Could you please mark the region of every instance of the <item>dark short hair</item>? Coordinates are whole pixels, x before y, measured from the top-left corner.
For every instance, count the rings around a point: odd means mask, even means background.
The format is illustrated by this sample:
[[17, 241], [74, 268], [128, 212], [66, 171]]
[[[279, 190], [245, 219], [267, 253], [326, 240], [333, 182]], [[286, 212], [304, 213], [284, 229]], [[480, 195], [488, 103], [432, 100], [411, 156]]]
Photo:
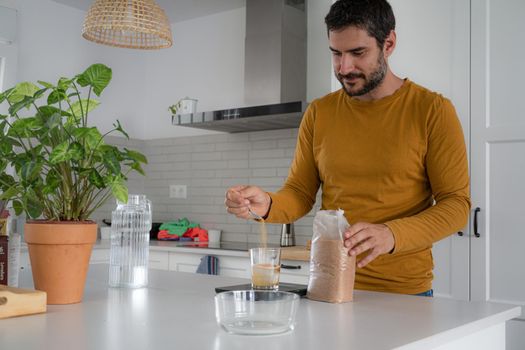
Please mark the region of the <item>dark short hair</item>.
[[343, 29], [349, 26], [354, 26], [366, 30], [369, 35], [375, 38], [379, 47], [382, 47], [390, 32], [395, 29], [395, 18], [390, 4], [385, 0], [339, 0], [332, 4], [328, 13], [325, 18], [328, 35], [330, 31]]

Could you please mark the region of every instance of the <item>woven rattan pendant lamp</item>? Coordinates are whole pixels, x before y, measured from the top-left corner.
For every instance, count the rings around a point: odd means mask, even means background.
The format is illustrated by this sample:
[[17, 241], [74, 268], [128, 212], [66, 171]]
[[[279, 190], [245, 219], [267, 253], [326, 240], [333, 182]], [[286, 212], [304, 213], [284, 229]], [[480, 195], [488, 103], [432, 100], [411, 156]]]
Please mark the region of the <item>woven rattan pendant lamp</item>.
[[94, 42], [118, 47], [142, 49], [157, 49], [170, 47], [172, 44], [172, 36], [170, 24], [164, 11], [158, 6], [154, 0], [95, 0], [88, 12], [83, 25], [82, 36], [86, 39]]

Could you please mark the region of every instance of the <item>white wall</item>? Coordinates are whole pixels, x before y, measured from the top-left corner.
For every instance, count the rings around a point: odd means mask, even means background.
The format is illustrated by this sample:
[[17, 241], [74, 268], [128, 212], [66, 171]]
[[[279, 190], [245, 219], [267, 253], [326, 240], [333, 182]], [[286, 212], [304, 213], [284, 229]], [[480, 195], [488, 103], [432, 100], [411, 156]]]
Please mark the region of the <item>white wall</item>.
[[[110, 129], [115, 120], [119, 119], [132, 138], [145, 139], [213, 134], [217, 132], [173, 126], [168, 106], [187, 96], [198, 99], [197, 110], [202, 111], [226, 108], [244, 105], [244, 63], [245, 7], [177, 23], [172, 26], [174, 45], [168, 49], [149, 51], [116, 48], [92, 43], [81, 38], [81, 30], [86, 12], [48, 0], [20, 0], [16, 3], [19, 13], [17, 48], [19, 60], [17, 81], [47, 80], [53, 82], [62, 76], [71, 76], [81, 72], [92, 63], [103, 63], [113, 68], [113, 80], [100, 98], [101, 106], [91, 114], [90, 121], [103, 131]], [[329, 7], [330, 0], [309, 2], [308, 15], [308, 100], [328, 93], [331, 68], [324, 29], [323, 18]]]
[[216, 132], [172, 126], [168, 106], [187, 96], [198, 100], [197, 111], [203, 111], [227, 108], [244, 105], [244, 48], [245, 26], [245, 7], [174, 24], [172, 28], [174, 43], [171, 48], [159, 51], [147, 57], [145, 68], [146, 74], [145, 85], [147, 89], [142, 97], [145, 104], [144, 117], [141, 121], [142, 131], [138, 138], [144, 139], [211, 134]]
[[[134, 121], [142, 115], [137, 112], [143, 107], [137, 108], [137, 104], [130, 105], [129, 101], [139, 101], [140, 91], [136, 86], [142, 88], [144, 79], [140, 67], [140, 55], [134, 55], [131, 51], [107, 47], [89, 42], [81, 37], [81, 30], [85, 12], [47, 0], [22, 0], [17, 3], [18, 13], [18, 36], [16, 44], [18, 48], [18, 68], [17, 81], [33, 81], [42, 80], [54, 83], [61, 77], [70, 77], [82, 72], [90, 65], [98, 62], [108, 64], [113, 70], [113, 80], [109, 86], [98, 99], [103, 104], [91, 114], [90, 123], [96, 125], [103, 131], [109, 130], [114, 120], [118, 117], [132, 135], [140, 135], [141, 125], [135, 125]], [[129, 74], [135, 70], [138, 74]]]
[[173, 25], [174, 46], [169, 49], [149, 51], [116, 48], [93, 43], [81, 38], [81, 30], [85, 15], [83, 11], [47, 0], [21, 0], [15, 3], [19, 13], [18, 24], [18, 67], [17, 82], [43, 80], [55, 82], [62, 76], [71, 76], [81, 72], [92, 63], [103, 63], [113, 68], [113, 80], [100, 98], [101, 106], [91, 114], [91, 123], [98, 126], [102, 131], [110, 129], [116, 118], [120, 120], [132, 138], [142, 139], [209, 134], [214, 132], [172, 126], [168, 106], [187, 96], [199, 99], [199, 110], [223, 108], [239, 103], [243, 100], [244, 24], [244, 8], [238, 9], [179, 23]]
[[307, 100], [309, 103], [316, 98], [323, 96], [331, 92], [331, 78], [333, 75], [330, 52], [328, 48], [328, 40], [324, 18], [328, 12], [333, 0], [314, 0], [308, 1], [307, 16], [308, 20], [307, 29]]

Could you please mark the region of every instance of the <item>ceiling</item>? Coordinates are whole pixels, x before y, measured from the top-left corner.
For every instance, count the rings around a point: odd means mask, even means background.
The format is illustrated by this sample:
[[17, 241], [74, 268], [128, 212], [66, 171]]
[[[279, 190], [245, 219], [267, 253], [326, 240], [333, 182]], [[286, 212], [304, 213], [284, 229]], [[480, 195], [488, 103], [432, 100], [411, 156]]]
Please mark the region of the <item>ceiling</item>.
[[[246, 2], [245, 0], [156, 0], [156, 2], [166, 13], [171, 23], [179, 22], [209, 15], [221, 12], [236, 9], [234, 8], [244, 7]], [[55, 2], [63, 4], [80, 10], [87, 11], [91, 4], [96, 0], [52, 0]]]

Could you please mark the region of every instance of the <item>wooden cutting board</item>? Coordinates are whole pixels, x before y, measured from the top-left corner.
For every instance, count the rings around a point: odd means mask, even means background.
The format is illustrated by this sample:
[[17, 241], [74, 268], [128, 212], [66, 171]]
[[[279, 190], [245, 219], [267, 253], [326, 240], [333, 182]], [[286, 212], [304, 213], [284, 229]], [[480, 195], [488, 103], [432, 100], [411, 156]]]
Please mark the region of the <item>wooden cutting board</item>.
[[0, 285], [0, 319], [17, 316], [46, 312], [46, 308], [47, 296], [46, 292], [35, 290], [10, 287], [4, 285]]

